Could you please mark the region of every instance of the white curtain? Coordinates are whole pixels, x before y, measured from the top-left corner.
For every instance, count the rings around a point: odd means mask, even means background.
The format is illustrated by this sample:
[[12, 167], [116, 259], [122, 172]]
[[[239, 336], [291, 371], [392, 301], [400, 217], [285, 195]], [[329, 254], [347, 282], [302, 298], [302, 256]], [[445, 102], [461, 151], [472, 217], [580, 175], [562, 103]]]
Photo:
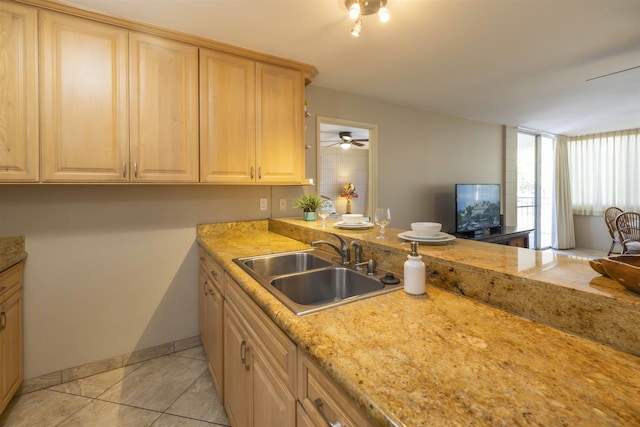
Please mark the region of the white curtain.
[[552, 213], [554, 220], [552, 223], [552, 247], [556, 249], [569, 249], [575, 247], [575, 238], [573, 216], [573, 209], [571, 193], [571, 181], [569, 167], [569, 160], [567, 138], [560, 135], [555, 143], [555, 175], [552, 204]]
[[573, 210], [574, 214], [591, 215], [602, 215], [607, 207], [616, 206], [626, 211], [640, 211], [640, 129], [623, 131], [575, 137], [570, 137], [568, 143], [569, 165], [571, 180], [571, 193], [573, 201]]

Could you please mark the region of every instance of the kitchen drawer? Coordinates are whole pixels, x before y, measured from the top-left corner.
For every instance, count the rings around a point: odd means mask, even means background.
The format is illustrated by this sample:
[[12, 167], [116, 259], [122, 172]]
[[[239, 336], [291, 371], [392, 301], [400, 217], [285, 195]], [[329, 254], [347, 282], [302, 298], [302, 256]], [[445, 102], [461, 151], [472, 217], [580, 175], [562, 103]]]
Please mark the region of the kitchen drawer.
[[199, 247], [199, 256], [200, 262], [207, 274], [211, 279], [213, 283], [218, 289], [224, 296], [224, 285], [223, 287], [224, 270], [221, 265], [216, 262], [211, 256], [208, 252], [201, 247]]
[[244, 291], [228, 273], [225, 278], [226, 286], [226, 303], [230, 302], [249, 326], [249, 333], [254, 340], [259, 342], [265, 356], [277, 376], [287, 387], [291, 393], [295, 396], [296, 384], [296, 364], [297, 352], [295, 344], [291, 341]]
[[363, 408], [356, 403], [303, 352], [299, 350], [298, 359], [298, 390], [297, 397], [305, 411], [307, 418], [311, 420], [315, 426], [339, 425], [343, 427], [352, 426], [357, 427], [374, 426], [369, 420]]
[[22, 285], [23, 275], [23, 263], [19, 263], [0, 273], [0, 301], [6, 298], [16, 290]]

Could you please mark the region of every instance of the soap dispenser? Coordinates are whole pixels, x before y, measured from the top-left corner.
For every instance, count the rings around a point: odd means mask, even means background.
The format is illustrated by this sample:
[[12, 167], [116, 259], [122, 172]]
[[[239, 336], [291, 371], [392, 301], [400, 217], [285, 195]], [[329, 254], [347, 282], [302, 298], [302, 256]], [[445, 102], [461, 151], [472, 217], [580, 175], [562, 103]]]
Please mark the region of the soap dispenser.
[[418, 242], [411, 242], [411, 253], [407, 256], [407, 260], [404, 264], [404, 291], [412, 295], [421, 295], [425, 293], [425, 277], [426, 279], [425, 271], [426, 271], [424, 262], [418, 252]]

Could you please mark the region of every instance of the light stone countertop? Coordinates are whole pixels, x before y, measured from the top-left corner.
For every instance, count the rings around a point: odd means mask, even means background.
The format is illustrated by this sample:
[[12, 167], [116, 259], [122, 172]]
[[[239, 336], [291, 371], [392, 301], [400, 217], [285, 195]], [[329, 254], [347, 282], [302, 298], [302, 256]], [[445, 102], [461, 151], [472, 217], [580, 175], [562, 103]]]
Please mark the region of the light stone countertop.
[[[198, 243], [213, 255], [267, 314], [368, 412], [371, 419], [378, 425], [432, 426], [447, 425], [537, 425], [624, 426], [640, 425], [640, 358], [612, 348], [509, 313], [431, 285], [427, 286], [428, 295], [415, 297], [400, 290], [301, 317], [295, 315], [230, 260], [237, 257], [308, 248], [304, 241], [306, 237], [323, 235], [311, 225], [271, 220], [271, 233], [267, 221], [199, 226]], [[484, 244], [476, 248], [477, 260], [488, 259], [494, 245]], [[303, 241], [287, 238], [281, 232], [283, 227], [297, 228]], [[452, 250], [446, 247], [420, 249], [426, 252]], [[509, 248], [505, 256], [511, 256], [520, 249]], [[473, 251], [473, 245], [465, 250]]]

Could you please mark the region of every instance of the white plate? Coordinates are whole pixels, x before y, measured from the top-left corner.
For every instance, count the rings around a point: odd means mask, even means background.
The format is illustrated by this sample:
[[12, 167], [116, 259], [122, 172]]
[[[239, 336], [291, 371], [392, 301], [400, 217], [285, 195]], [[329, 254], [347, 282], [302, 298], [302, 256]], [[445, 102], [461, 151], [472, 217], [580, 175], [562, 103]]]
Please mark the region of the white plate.
[[438, 232], [436, 235], [432, 236], [421, 236], [417, 235], [412, 231], [407, 231], [403, 233], [407, 238], [425, 240], [434, 240], [434, 241], [446, 239], [450, 236], [449, 234], [442, 232]]
[[433, 239], [435, 237], [428, 237], [414, 236], [409, 232], [402, 232], [398, 234], [398, 237], [404, 240], [412, 241], [416, 241], [422, 243], [426, 243], [437, 244], [452, 241], [456, 239], [455, 236], [444, 233], [446, 235], [442, 238]]
[[371, 228], [375, 225], [374, 224], [369, 222], [364, 222], [353, 224], [347, 224], [343, 222], [345, 221], [336, 221], [338, 222], [334, 223], [334, 227], [338, 228], [347, 229], [364, 229]]

